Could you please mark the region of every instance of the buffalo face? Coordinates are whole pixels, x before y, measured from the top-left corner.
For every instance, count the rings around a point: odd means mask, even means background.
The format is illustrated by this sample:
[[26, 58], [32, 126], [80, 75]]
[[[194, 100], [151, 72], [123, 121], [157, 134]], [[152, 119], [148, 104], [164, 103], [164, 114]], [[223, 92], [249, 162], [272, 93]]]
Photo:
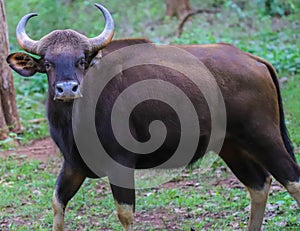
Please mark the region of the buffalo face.
[[[21, 75], [28, 77], [33, 75], [38, 72], [47, 74], [49, 89], [49, 97], [54, 100], [67, 101], [73, 100], [82, 96], [80, 89], [80, 84], [88, 68], [91, 58], [88, 52], [84, 47], [84, 46], [74, 42], [72, 45], [68, 44], [60, 47], [56, 46], [48, 46], [39, 60], [30, 55], [21, 52], [12, 54], [8, 56], [7, 60], [11, 68], [13, 69]], [[70, 35], [67, 36], [66, 31], [56, 31], [51, 41], [54, 42], [57, 37], [65, 37], [65, 40], [70, 40]], [[56, 35], [61, 34], [60, 36]]]
[[83, 96], [80, 91], [80, 84], [94, 56], [104, 47], [109, 44], [112, 39], [114, 31], [114, 22], [109, 12], [102, 6], [98, 4], [95, 4], [97, 8], [101, 10], [105, 18], [105, 28], [101, 34], [94, 38], [89, 38], [73, 30], [55, 30], [37, 41], [33, 40], [26, 34], [25, 28], [29, 19], [37, 15], [33, 13], [25, 15], [18, 24], [16, 32], [19, 45], [26, 51], [32, 54], [38, 55], [41, 58], [36, 58], [26, 53], [13, 53], [7, 57], [7, 61], [12, 69], [21, 75], [26, 77], [33, 76], [36, 72], [47, 73], [49, 89], [49, 96], [51, 100], [70, 101]]

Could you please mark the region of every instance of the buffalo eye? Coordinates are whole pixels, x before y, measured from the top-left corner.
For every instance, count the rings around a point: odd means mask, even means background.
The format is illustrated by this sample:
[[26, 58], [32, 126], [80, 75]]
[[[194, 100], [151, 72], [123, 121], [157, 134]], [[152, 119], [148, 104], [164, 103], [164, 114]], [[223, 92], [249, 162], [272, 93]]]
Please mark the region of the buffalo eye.
[[44, 66], [47, 72], [48, 71], [51, 69], [51, 65], [50, 62], [46, 61], [44, 62]]
[[82, 69], [85, 69], [87, 64], [87, 61], [83, 58], [81, 58], [78, 62], [78, 67]]

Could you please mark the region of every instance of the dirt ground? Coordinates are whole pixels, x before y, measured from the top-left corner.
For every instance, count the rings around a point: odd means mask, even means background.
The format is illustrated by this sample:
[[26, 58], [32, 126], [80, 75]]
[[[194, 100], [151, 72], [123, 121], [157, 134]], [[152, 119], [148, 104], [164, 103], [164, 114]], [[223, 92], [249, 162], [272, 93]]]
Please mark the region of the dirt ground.
[[50, 137], [47, 138], [33, 141], [31, 143], [25, 146], [21, 146], [17, 148], [14, 150], [2, 151], [0, 152], [0, 156], [2, 156], [6, 157], [13, 154], [14, 155], [20, 155], [25, 156], [30, 159], [40, 160], [41, 161], [46, 162], [51, 158], [58, 154], [59, 152], [58, 148], [56, 146]]

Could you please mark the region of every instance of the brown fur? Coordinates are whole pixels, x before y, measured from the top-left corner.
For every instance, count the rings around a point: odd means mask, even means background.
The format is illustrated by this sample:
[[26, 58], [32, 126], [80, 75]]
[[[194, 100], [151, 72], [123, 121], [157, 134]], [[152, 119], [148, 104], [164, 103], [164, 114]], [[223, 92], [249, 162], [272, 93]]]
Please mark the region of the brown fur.
[[88, 53], [91, 49], [90, 45], [88, 41], [88, 38], [75, 31], [69, 29], [67, 30], [56, 30], [50, 33], [42, 38], [39, 43], [38, 52], [40, 56], [46, 56], [44, 55], [48, 52], [47, 51], [55, 54], [59, 54], [67, 50], [70, 52], [77, 48], [83, 49], [84, 53]]

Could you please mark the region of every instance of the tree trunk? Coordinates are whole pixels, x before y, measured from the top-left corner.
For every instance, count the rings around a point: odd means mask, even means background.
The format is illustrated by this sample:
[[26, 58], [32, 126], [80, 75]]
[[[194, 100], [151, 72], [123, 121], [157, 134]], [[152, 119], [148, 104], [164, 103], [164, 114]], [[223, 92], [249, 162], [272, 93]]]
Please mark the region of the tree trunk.
[[184, 18], [185, 16], [191, 9], [189, 0], [165, 0], [166, 8], [166, 16], [173, 17], [175, 16], [176, 17], [180, 19]]
[[7, 138], [8, 132], [9, 132], [6, 122], [4, 118], [4, 113], [2, 109], [1, 97], [1, 93], [0, 96], [0, 140], [5, 140], [3, 139]]
[[4, 0], [0, 0], [0, 39], [1, 43], [0, 48], [0, 98], [1, 102], [0, 105], [1, 106], [0, 113], [1, 118], [0, 119], [0, 131], [1, 133], [0, 138], [4, 138], [7, 136], [8, 130], [10, 130], [17, 133], [21, 132], [21, 124], [18, 116], [15, 98], [15, 93], [14, 89], [12, 72], [6, 62], [6, 58], [9, 53], [8, 36], [7, 26], [6, 21], [4, 5]]

